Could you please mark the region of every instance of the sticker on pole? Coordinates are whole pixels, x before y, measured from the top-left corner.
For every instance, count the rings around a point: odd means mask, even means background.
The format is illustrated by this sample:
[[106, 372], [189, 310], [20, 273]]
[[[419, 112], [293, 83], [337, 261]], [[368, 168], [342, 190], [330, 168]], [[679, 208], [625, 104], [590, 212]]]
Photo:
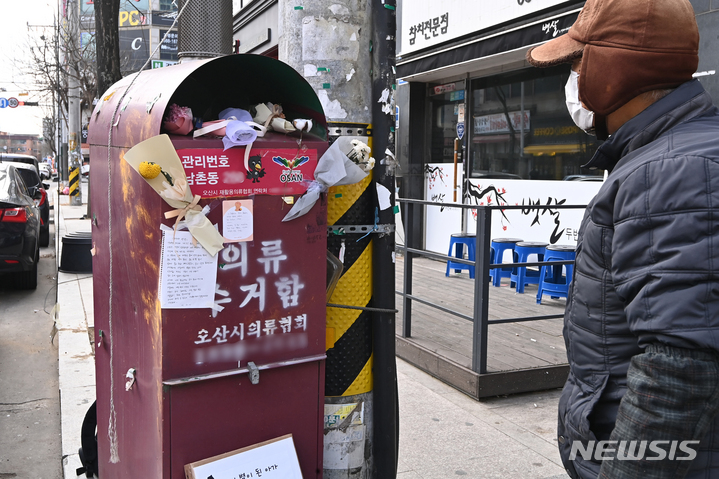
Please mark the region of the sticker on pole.
[[211, 477], [215, 479], [257, 478], [268, 479], [302, 479], [302, 475], [297, 454], [291, 434], [193, 463], [185, 465], [185, 479], [205, 479]]
[[7, 105], [11, 108], [15, 108], [19, 105], [19, 101], [16, 98], [12, 97], [7, 100]]
[[459, 122], [457, 125], [456, 129], [458, 138], [461, 140], [462, 140], [465, 132], [465, 123], [463, 122]]

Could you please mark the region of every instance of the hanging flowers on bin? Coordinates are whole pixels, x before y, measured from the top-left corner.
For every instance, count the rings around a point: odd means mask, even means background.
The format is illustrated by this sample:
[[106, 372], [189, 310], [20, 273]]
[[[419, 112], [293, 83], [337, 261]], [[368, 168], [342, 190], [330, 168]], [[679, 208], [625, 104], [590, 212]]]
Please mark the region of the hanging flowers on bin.
[[[179, 227], [187, 227], [193, 237], [193, 241], [197, 241], [213, 256], [223, 248], [223, 238], [205, 215], [209, 212], [209, 207], [202, 208], [198, 203], [202, 198], [198, 195], [193, 195], [188, 183], [181, 161], [167, 135], [160, 135], [148, 139], [136, 145], [124, 154], [124, 160], [143, 177], [148, 184], [174, 209], [165, 213], [165, 218], [176, 218], [174, 228], [176, 232]], [[155, 161], [149, 161], [145, 159], [150, 157]]]
[[359, 140], [351, 140], [352, 150], [346, 155], [365, 172], [367, 173], [372, 170], [375, 164], [375, 159], [370, 156], [371, 150], [367, 145]]
[[153, 162], [143, 161], [145, 162], [141, 162], [138, 168], [139, 173], [146, 179], [155, 179], [161, 172], [163, 175], [172, 186], [173, 182], [173, 179], [168, 173], [164, 172], [160, 166]]

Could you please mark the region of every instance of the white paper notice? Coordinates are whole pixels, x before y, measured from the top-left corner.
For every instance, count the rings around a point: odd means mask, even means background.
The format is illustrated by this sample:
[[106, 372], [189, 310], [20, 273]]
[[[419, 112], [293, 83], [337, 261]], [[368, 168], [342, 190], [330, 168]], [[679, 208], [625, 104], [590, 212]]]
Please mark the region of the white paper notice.
[[211, 477], [215, 479], [237, 479], [237, 477], [271, 479], [303, 479], [297, 455], [291, 435], [279, 438], [261, 443], [191, 464], [185, 465], [186, 478], [203, 479]]
[[201, 245], [193, 246], [191, 233], [187, 231], [163, 231], [160, 273], [160, 287], [161, 307], [167, 309], [206, 308], [212, 308], [214, 304], [218, 259], [219, 255], [211, 256]]
[[376, 184], [377, 189], [377, 193], [379, 206], [379, 209], [383, 211], [391, 207], [391, 192], [384, 186], [379, 183]]
[[222, 233], [227, 242], [252, 241], [253, 237], [253, 200], [238, 200], [236, 201], [223, 201], [223, 220]]

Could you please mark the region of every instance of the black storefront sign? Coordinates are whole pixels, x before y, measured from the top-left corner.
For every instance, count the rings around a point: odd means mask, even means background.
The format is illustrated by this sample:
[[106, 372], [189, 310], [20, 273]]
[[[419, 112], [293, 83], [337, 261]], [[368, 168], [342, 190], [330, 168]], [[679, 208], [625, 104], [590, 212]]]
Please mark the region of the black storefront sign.
[[172, 26], [174, 21], [178, 15], [178, 11], [161, 11], [159, 12], [153, 12], [151, 15], [151, 24], [154, 26], [163, 26], [168, 27]]
[[[159, 30], [160, 40], [165, 39], [161, 46], [160, 49], [160, 60], [169, 60], [176, 61], [178, 58], [178, 32], [174, 30], [169, 32], [169, 34], [167, 30]], [[168, 36], [165, 38], [165, 34]]]
[[120, 60], [121, 72], [124, 74], [135, 72], [140, 70], [148, 59], [150, 54], [149, 35], [148, 29], [143, 28], [139, 29], [119, 29], [120, 51]]
[[573, 123], [568, 115], [546, 117], [542, 117], [535, 115], [532, 119], [530, 140], [527, 145], [568, 144], [577, 143], [587, 135]]

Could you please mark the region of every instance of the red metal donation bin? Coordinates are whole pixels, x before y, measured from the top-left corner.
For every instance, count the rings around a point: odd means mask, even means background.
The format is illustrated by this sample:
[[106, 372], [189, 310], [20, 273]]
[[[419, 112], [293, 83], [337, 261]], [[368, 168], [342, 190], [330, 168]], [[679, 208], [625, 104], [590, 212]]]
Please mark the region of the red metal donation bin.
[[[292, 433], [303, 477], [321, 477], [324, 383], [326, 278], [326, 200], [324, 196], [306, 216], [282, 223], [293, 201], [308, 188], [305, 180], [312, 180], [318, 158], [327, 148], [326, 119], [314, 91], [297, 72], [279, 61], [255, 55], [233, 55], [142, 72], [122, 79], [103, 95], [90, 121], [94, 285], [99, 478], [184, 478], [184, 465]], [[310, 132], [285, 134], [271, 131], [255, 140], [249, 153], [251, 168], [247, 171], [244, 146], [224, 150], [222, 138], [169, 135], [193, 194], [202, 196], [199, 206], [208, 208], [207, 218], [225, 237], [229, 223], [252, 234], [240, 241], [225, 242], [224, 248], [198, 268], [176, 246], [187, 233], [171, 231], [176, 219], [165, 220], [164, 213], [172, 209], [123, 157], [133, 146], [163, 133], [163, 118], [173, 104], [192, 109], [194, 116], [213, 121], [225, 107], [245, 109], [267, 101], [282, 106], [286, 119], [310, 119], [314, 125]], [[197, 255], [199, 246], [186, 250]]]

